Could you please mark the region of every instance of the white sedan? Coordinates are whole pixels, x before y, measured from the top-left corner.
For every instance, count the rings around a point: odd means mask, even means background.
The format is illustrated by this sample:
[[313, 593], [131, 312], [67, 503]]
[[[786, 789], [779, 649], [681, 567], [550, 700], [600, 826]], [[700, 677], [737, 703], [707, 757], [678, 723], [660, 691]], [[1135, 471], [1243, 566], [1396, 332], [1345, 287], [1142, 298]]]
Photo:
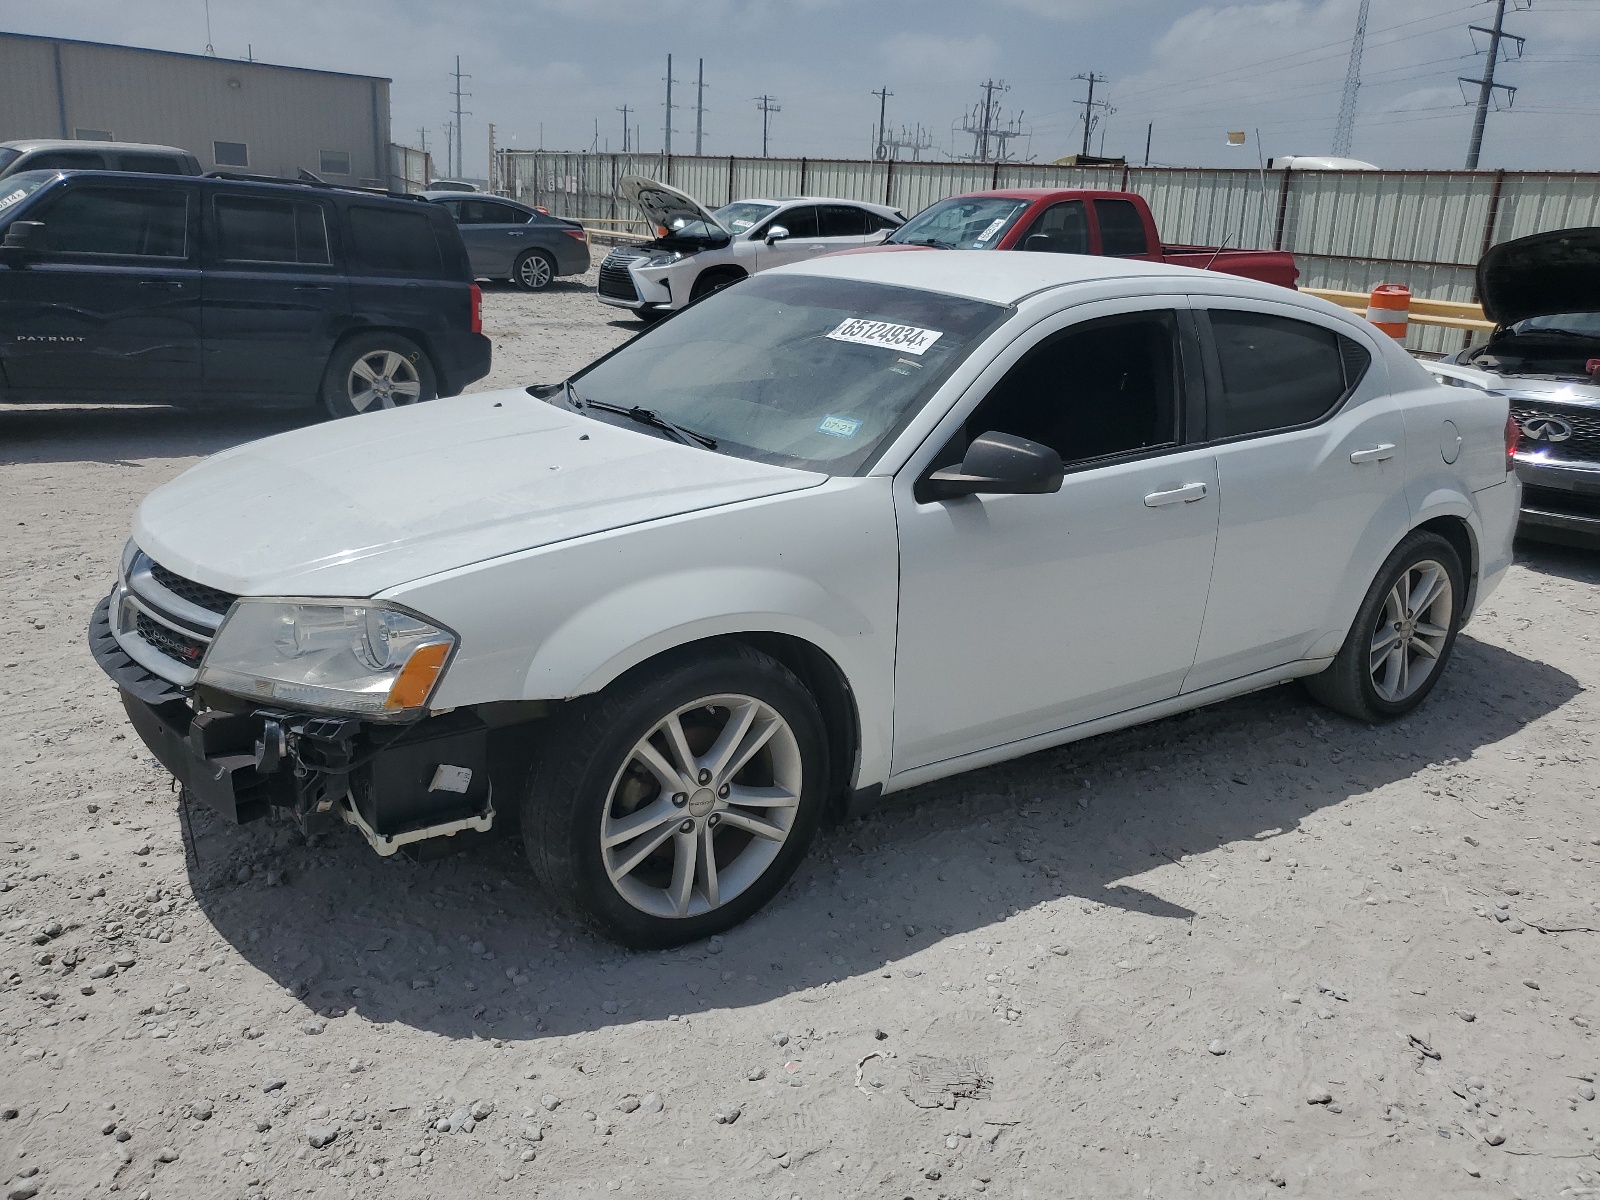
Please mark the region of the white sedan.
[[295, 431], [221, 453], [151, 494], [140, 508], [116, 585], [96, 615], [90, 639], [142, 738], [194, 796], [242, 822], [281, 808], [306, 825], [343, 818], [385, 855], [408, 844], [487, 830], [515, 807], [535, 871], [555, 893], [625, 944], [660, 947], [705, 936], [748, 917], [783, 886], [830, 806], [858, 813], [885, 793], [1298, 678], [1330, 708], [1372, 722], [1411, 712], [1437, 683], [1461, 627], [1507, 570], [1519, 499], [1503, 397], [1435, 383], [1396, 343], [1327, 303], [1240, 278], [1109, 258], [955, 252], [838, 256], [762, 273], [689, 308], [559, 384], [468, 396]]

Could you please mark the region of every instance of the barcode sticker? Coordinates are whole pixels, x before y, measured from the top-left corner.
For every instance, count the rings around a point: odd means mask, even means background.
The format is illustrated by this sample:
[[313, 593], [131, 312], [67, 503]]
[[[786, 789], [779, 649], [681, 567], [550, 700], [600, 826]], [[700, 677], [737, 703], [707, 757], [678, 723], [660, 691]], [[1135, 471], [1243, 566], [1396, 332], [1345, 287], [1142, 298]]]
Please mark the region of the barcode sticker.
[[825, 336], [829, 339], [858, 344], [882, 347], [920, 356], [942, 336], [942, 332], [910, 326], [851, 317]]

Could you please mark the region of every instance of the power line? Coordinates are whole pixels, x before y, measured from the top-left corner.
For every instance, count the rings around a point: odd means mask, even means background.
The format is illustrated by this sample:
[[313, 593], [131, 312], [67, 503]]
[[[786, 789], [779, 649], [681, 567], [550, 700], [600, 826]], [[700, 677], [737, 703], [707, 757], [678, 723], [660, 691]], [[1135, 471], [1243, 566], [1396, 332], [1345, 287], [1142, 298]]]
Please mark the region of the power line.
[[1361, 0], [1334, 137], [1332, 151], [1333, 156], [1349, 156], [1353, 137], [1358, 90], [1361, 82], [1361, 69], [1370, 0]]
[[1470, 24], [1469, 30], [1488, 34], [1490, 38], [1483, 75], [1478, 81], [1467, 77], [1458, 77], [1460, 82], [1477, 83], [1479, 87], [1475, 116], [1465, 166], [1466, 170], [1477, 170], [1486, 120], [1490, 102], [1498, 88], [1506, 93], [1508, 106], [1515, 101], [1516, 86], [1495, 82], [1495, 71], [1499, 61], [1501, 40], [1515, 40], [1519, 57], [1525, 44], [1525, 39], [1516, 35], [1506, 34], [1503, 29], [1507, 0], [1495, 0], [1496, 12], [1494, 24], [1490, 29]]
[[768, 157], [769, 122], [771, 114], [781, 111], [781, 106], [777, 104], [774, 97], [765, 94], [755, 99], [757, 106], [762, 114], [762, 158]]

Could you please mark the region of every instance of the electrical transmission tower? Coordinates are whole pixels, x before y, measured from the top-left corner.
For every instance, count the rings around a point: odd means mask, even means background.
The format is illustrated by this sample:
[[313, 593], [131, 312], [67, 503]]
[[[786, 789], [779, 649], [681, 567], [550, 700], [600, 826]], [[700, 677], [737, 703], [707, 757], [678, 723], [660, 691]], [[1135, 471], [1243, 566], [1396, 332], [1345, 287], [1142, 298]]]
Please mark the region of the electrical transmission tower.
[[1351, 150], [1362, 61], [1370, 0], [1361, 0], [1355, 34], [1353, 39], [1345, 83], [1337, 120], [1332, 150], [1334, 156], [1348, 156]]
[[925, 131], [919, 123], [913, 131], [902, 125], [899, 135], [883, 138], [884, 158], [898, 159], [902, 150], [910, 151], [910, 158], [914, 161], [920, 160], [920, 153], [932, 147], [933, 141], [931, 133]]
[[974, 138], [974, 151], [968, 158], [978, 162], [1007, 161], [1012, 157], [1008, 149], [1008, 142], [1012, 139], [1024, 136], [1021, 126], [1021, 112], [1011, 119], [1003, 119], [996, 95], [1010, 90], [1005, 82], [990, 79], [979, 85], [985, 96], [967, 116], [961, 130]]
[[[1116, 110], [1103, 100], [1097, 102], [1094, 98], [1094, 90], [1096, 83], [1106, 83], [1106, 77], [1091, 73], [1075, 75], [1075, 80], [1086, 81], [1089, 86], [1086, 101], [1075, 102], [1083, 107], [1083, 133], [1081, 155], [1086, 156], [1090, 155], [1091, 136], [1095, 128], [1100, 125], [1103, 118], [1114, 114]], [[1102, 112], [1096, 113], [1097, 107]]]
[[762, 113], [762, 158], [768, 157], [769, 120], [771, 114], [781, 111], [781, 106], [775, 102], [775, 98], [768, 95], [763, 95], [754, 99], [758, 108]]
[[1460, 82], [1478, 85], [1479, 91], [1476, 103], [1476, 110], [1466, 163], [1466, 170], [1477, 170], [1488, 109], [1497, 89], [1506, 92], [1508, 108], [1514, 103], [1517, 87], [1495, 82], [1495, 71], [1501, 56], [1501, 42], [1512, 41], [1516, 43], [1518, 58], [1522, 55], [1526, 38], [1504, 32], [1503, 23], [1508, 0], [1493, 0], [1496, 4], [1496, 14], [1493, 28], [1471, 25], [1468, 32], [1480, 32], [1490, 36], [1482, 78], [1458, 77]]
[[462, 91], [462, 80], [472, 78], [470, 74], [463, 74], [460, 69], [460, 56], [457, 54], [454, 75], [455, 124], [454, 128], [455, 178], [462, 178], [464, 174], [462, 155], [463, 150], [462, 119], [464, 115], [473, 115], [470, 111], [463, 111], [462, 102], [464, 97], [470, 97], [472, 93]]

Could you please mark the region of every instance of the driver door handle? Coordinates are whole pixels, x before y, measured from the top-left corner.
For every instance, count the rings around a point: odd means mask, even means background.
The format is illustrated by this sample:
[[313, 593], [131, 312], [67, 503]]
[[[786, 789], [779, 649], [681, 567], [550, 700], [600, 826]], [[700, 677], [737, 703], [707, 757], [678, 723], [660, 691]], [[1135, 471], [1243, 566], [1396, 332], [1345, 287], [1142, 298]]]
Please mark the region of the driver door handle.
[[521, 238], [526, 236], [525, 231], [510, 231], [507, 236], [514, 238]]
[[1156, 492], [1144, 496], [1144, 504], [1148, 507], [1158, 507], [1181, 503], [1192, 503], [1205, 497], [1209, 493], [1206, 484], [1198, 482], [1185, 485], [1176, 489]]
[[1393, 457], [1396, 451], [1396, 445], [1387, 443], [1350, 453], [1350, 461], [1354, 464], [1383, 461]]

